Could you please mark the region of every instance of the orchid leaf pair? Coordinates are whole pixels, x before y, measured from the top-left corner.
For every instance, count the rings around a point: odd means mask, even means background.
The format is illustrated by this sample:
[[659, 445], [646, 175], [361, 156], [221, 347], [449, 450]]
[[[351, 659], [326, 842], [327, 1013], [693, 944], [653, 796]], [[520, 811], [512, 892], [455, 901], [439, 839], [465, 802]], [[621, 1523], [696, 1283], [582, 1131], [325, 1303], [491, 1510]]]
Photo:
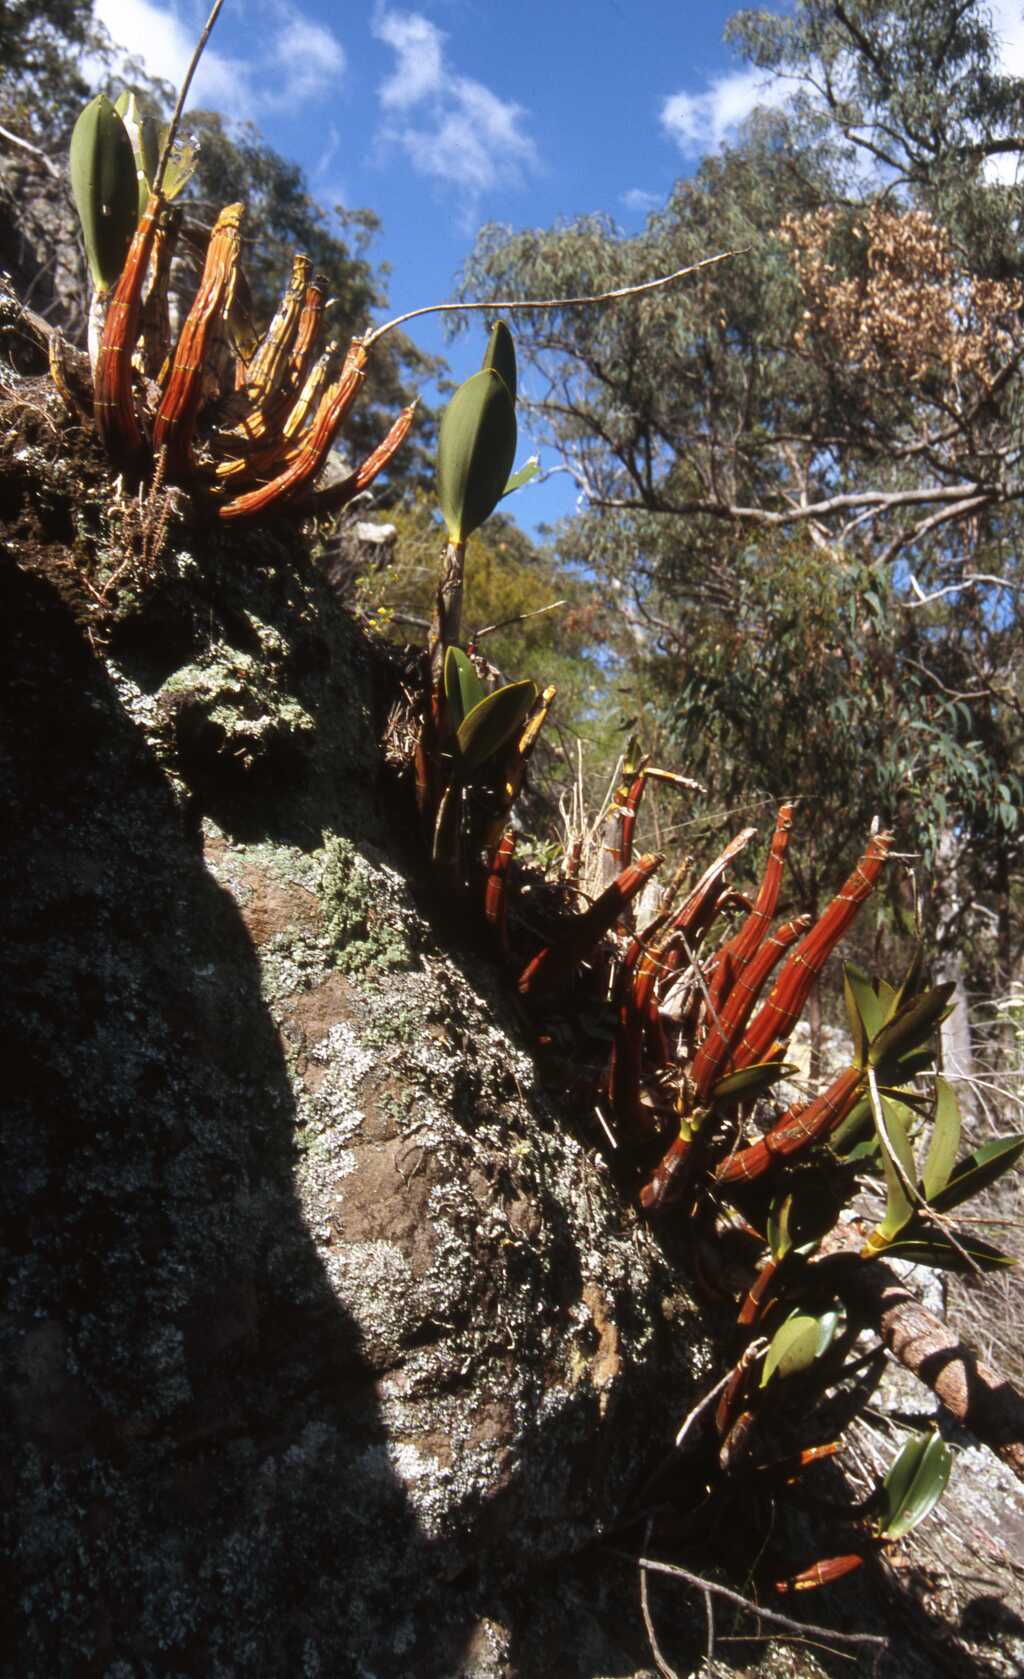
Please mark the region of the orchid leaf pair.
[[[131, 240], [155, 179], [166, 132], [141, 112], [134, 95], [125, 91], [114, 104], [102, 93], [92, 100], [79, 115], [72, 134], [70, 149], [71, 185], [95, 290], [104, 294], [115, 285], [123, 269]], [[183, 190], [196, 166], [195, 148], [186, 143], [168, 161], [161, 190], [168, 201]]]
[[538, 698], [537, 685], [530, 680], [511, 683], [488, 694], [469, 657], [458, 648], [448, 647], [444, 668], [445, 698], [455, 778], [464, 783], [471, 781], [480, 769], [503, 749], [522, 726]]
[[921, 963], [918, 954], [902, 984], [897, 989], [881, 981], [873, 981], [851, 963], [844, 969], [844, 993], [858, 1066], [873, 1068], [879, 1083], [899, 1087], [930, 1066], [933, 1060], [932, 1041], [936, 1028], [949, 1013], [954, 986], [948, 984], [920, 991]]
[[876, 1537], [887, 1542], [893, 1542], [905, 1537], [929, 1515], [943, 1494], [949, 1479], [953, 1458], [952, 1452], [936, 1431], [911, 1436], [905, 1443], [883, 1479], [881, 1490], [882, 1511], [876, 1526]]
[[436, 472], [438, 495], [450, 542], [461, 545], [481, 526], [503, 497], [535, 477], [539, 465], [534, 457], [517, 473], [512, 474], [517, 441], [516, 404], [517, 376], [514, 344], [508, 327], [500, 320], [492, 328], [481, 369], [457, 389], [441, 420]]
[[946, 1269], [970, 1269], [972, 1264], [986, 1271], [1014, 1263], [993, 1246], [973, 1236], [951, 1240], [928, 1215], [944, 1215], [987, 1188], [1017, 1163], [1024, 1151], [1024, 1134], [992, 1139], [957, 1163], [961, 1134], [961, 1119], [955, 1091], [945, 1079], [936, 1077], [934, 1101], [929, 1114], [931, 1129], [919, 1177], [912, 1136], [916, 1116], [913, 1108], [889, 1095], [881, 1095], [874, 1123], [884, 1134], [881, 1151], [887, 1191], [885, 1215], [864, 1246], [865, 1256], [885, 1251], [893, 1256]]

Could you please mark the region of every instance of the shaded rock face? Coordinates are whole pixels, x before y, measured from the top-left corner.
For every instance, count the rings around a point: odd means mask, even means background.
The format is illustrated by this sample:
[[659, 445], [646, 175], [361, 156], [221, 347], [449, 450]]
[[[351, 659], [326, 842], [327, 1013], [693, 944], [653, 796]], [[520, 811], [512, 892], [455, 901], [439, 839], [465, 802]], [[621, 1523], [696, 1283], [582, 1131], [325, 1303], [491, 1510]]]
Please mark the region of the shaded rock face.
[[78, 223], [66, 180], [26, 153], [6, 146], [0, 149], [0, 266], [10, 277], [13, 290], [20, 299], [74, 339], [83, 336], [88, 314], [90, 287]]
[[0, 1671], [26, 1679], [79, 1675], [495, 1675], [636, 1670], [580, 1605], [567, 1629], [557, 1567], [610, 1527], [694, 1393], [709, 1356], [694, 1308], [680, 1298], [665, 1261], [541, 1093], [489, 963], [438, 938], [429, 895], [411, 891], [395, 831], [411, 822], [380, 783], [374, 667], [302, 552], [249, 536], [229, 544], [179, 529], [144, 586], [129, 572], [105, 610], [80, 585], [83, 566], [97, 586], [119, 564], [110, 504], [90, 514], [87, 550], [47, 539], [29, 460], [4, 490], [9, 539], [2, 555], [4, 992], [11, 1021], [3, 1131], [4, 1285], [0, 1328], [6, 1441], [0, 1476], [11, 1586], [1, 1597]]

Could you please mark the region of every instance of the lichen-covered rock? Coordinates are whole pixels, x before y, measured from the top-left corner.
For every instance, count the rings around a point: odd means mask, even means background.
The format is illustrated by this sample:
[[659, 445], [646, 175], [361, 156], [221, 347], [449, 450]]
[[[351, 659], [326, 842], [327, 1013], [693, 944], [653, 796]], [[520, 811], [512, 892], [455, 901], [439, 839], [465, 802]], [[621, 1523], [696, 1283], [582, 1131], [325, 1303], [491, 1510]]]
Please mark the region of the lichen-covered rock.
[[[687, 1409], [725, 1358], [674, 1269], [540, 1088], [503, 975], [473, 943], [472, 919], [431, 892], [411, 808], [380, 771], [389, 674], [345, 617], [299, 541], [192, 525], [174, 501], [146, 504], [115, 489], [83, 434], [72, 451], [41, 390], [27, 386], [0, 449], [1, 974], [7, 1028], [0, 1188], [5, 1236], [0, 1311], [0, 1540], [8, 1571], [0, 1597], [0, 1673], [7, 1679], [152, 1679], [161, 1676], [364, 1679], [645, 1679], [655, 1671], [637, 1601], [642, 1524], [620, 1528]], [[955, 1649], [927, 1615], [929, 1581], [891, 1615], [868, 1569], [812, 1611], [825, 1624], [895, 1632], [882, 1679], [922, 1679], [970, 1651], [972, 1679], [1013, 1671], [984, 1653], [1015, 1648], [1017, 1604], [943, 1599], [962, 1624]], [[662, 1578], [650, 1581], [651, 1616], [676, 1671], [700, 1671], [705, 1638], [702, 1597]], [[838, 1670], [808, 1644], [724, 1645], [756, 1624], [720, 1607], [717, 1630], [735, 1673], [807, 1679]], [[765, 1538], [739, 1507], [730, 1533], [700, 1530], [685, 1559], [712, 1570], [727, 1559], [743, 1587]], [[1006, 1533], [1006, 1490], [986, 1484], [985, 1522], [998, 1503]], [[651, 1541], [671, 1549], [672, 1516]]]
[[[118, 556], [28, 539], [23, 516], [3, 554], [5, 996], [11, 1021], [2, 1179], [8, 1249], [1, 1334], [7, 1416], [2, 1491], [13, 1577], [0, 1636], [2, 1671], [26, 1679], [79, 1675], [499, 1675], [532, 1671], [510, 1603], [534, 1575], [537, 1616], [558, 1588], [557, 1568], [613, 1524], [671, 1421], [689, 1402], [709, 1356], [696, 1311], [682, 1305], [665, 1260], [543, 1095], [489, 964], [439, 937], [403, 873], [404, 818], [379, 778], [373, 664], [302, 551], [251, 538], [230, 545], [177, 534], [148, 579], [131, 573], [98, 604]], [[84, 518], [94, 532], [112, 529], [109, 507]], [[598, 1671], [579, 1632], [580, 1672]]]

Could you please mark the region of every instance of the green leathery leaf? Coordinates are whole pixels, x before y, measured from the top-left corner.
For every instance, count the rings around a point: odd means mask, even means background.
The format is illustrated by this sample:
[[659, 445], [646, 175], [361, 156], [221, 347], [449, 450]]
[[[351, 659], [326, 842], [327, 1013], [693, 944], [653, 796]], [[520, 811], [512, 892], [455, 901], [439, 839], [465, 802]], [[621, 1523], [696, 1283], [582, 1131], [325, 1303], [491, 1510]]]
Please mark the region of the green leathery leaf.
[[915, 1206], [894, 1166], [884, 1142], [888, 1141], [910, 1184], [916, 1183], [916, 1167], [904, 1114], [909, 1111], [887, 1097], [880, 1097], [881, 1115], [875, 1113], [875, 1121], [881, 1135], [884, 1126], [882, 1161], [887, 1187], [887, 1202], [883, 1220], [869, 1236], [863, 1251], [866, 1255], [887, 1247], [911, 1220], [914, 1214]]
[[952, 982], [929, 990], [900, 1005], [892, 1017], [872, 1041], [869, 1052], [869, 1063], [876, 1068], [898, 1052], [901, 1057], [919, 1048], [931, 1035], [947, 1012], [955, 987]]
[[486, 350], [481, 366], [482, 370], [493, 370], [503, 379], [514, 404], [517, 398], [517, 373], [515, 347], [511, 331], [504, 322], [499, 320], [492, 326]]
[[995, 1181], [1014, 1165], [1024, 1151], [1024, 1134], [992, 1140], [975, 1151], [953, 1171], [945, 1186], [929, 1199], [935, 1211], [944, 1211], [961, 1204]]
[[462, 650], [455, 646], [449, 646], [446, 651], [444, 667], [444, 688], [450, 729], [454, 733], [468, 713], [486, 697], [486, 689], [470, 659]]
[[160, 146], [156, 123], [141, 110], [133, 92], [125, 90], [115, 103], [115, 109], [121, 117], [131, 142], [136, 164], [139, 200], [138, 207], [140, 217], [147, 204], [158, 163]]
[[952, 1453], [938, 1432], [913, 1437], [907, 1441], [883, 1480], [883, 1512], [878, 1525], [878, 1534], [891, 1542], [904, 1537], [927, 1517], [941, 1497], [947, 1484], [952, 1466]]
[[935, 1058], [935, 1043], [929, 1043], [923, 1048], [917, 1048], [902, 1053], [896, 1052], [878, 1065], [877, 1073], [880, 1086], [898, 1087], [908, 1083], [920, 1072], [928, 1071], [933, 1065]]
[[944, 1078], [937, 1076], [933, 1128], [922, 1173], [922, 1186], [925, 1197], [929, 1201], [946, 1186], [953, 1170], [959, 1148], [961, 1133], [961, 1117], [958, 1103], [954, 1090]]
[[[878, 1145], [873, 1123], [871, 1099], [865, 1094], [856, 1104], [828, 1140], [828, 1146], [833, 1153], [845, 1159], [859, 1158], [864, 1154], [874, 1152]], [[869, 1146], [863, 1146], [865, 1138]]]
[[793, 1190], [772, 1202], [766, 1221], [766, 1237], [774, 1259], [778, 1262], [791, 1253], [807, 1256], [815, 1250], [821, 1238], [835, 1221], [839, 1207], [820, 1174], [812, 1172], [798, 1179]]
[[534, 681], [528, 680], [506, 686], [485, 697], [464, 717], [456, 732], [455, 741], [457, 768], [463, 777], [472, 775], [480, 766], [501, 749], [521, 725], [538, 698], [538, 690]]
[[[165, 169], [162, 186], [163, 196], [169, 203], [182, 192], [192, 178], [199, 161], [199, 146], [193, 138], [179, 136], [174, 145]], [[160, 130], [158, 138], [158, 157], [166, 142], [169, 127], [165, 126]]]
[[[935, 1231], [922, 1220], [915, 1219], [895, 1242], [888, 1245], [885, 1250], [887, 1257], [902, 1260], [909, 1264], [925, 1264], [936, 1270], [944, 1270], [969, 1275], [977, 1270], [996, 1271], [1014, 1267], [1018, 1261], [978, 1237], [958, 1237], [958, 1247], [947, 1236]], [[865, 1250], [861, 1257], [871, 1257]]]
[[539, 457], [535, 455], [529, 458], [525, 464], [508, 479], [502, 494], [503, 499], [534, 479], [539, 471]]
[[139, 195], [135, 157], [126, 127], [109, 99], [101, 94], [91, 101], [79, 115], [72, 134], [70, 149], [70, 170], [72, 191], [82, 230], [89, 266], [96, 291], [109, 291], [120, 276], [138, 219]]
[[819, 1315], [818, 1320], [819, 1329], [817, 1357], [822, 1357], [831, 1345], [835, 1337], [841, 1315], [838, 1309], [833, 1308]]
[[743, 1095], [751, 1097], [768, 1088], [782, 1078], [798, 1070], [795, 1065], [774, 1061], [755, 1064], [725, 1076], [714, 1085], [711, 1092], [711, 1099], [716, 1100]]
[[885, 1022], [884, 1007], [867, 974], [852, 964], [847, 964], [844, 969], [844, 994], [858, 1065], [864, 1065], [867, 1054], [868, 1045], [875, 1037]]
[[792, 1203], [792, 1193], [772, 1203], [767, 1216], [766, 1225], [766, 1238], [773, 1257], [778, 1263], [792, 1249], [793, 1241], [789, 1226]]
[[929, 1433], [913, 1434], [906, 1440], [884, 1476], [881, 1487], [882, 1507], [878, 1524], [880, 1530], [884, 1532], [896, 1517], [910, 1491], [915, 1474], [922, 1460], [931, 1437]]
[[834, 1225], [842, 1207], [829, 1172], [810, 1166], [796, 1175], [792, 1188], [779, 1204], [773, 1204], [780, 1235], [788, 1248], [805, 1254], [813, 1251], [822, 1238]]
[[900, 1001], [900, 991], [886, 981], [879, 979], [876, 983], [878, 999], [881, 1005], [884, 1020], [888, 1020], [894, 1012]]
[[764, 1387], [776, 1374], [782, 1378], [796, 1374], [808, 1368], [831, 1344], [839, 1314], [830, 1310], [819, 1317], [797, 1312], [784, 1322], [774, 1336], [765, 1355], [759, 1384]]
[[444, 413], [440, 427], [436, 474], [438, 495], [451, 542], [462, 543], [484, 522], [501, 498], [514, 462], [517, 433], [514, 404], [503, 378], [492, 368], [484, 368], [459, 387]]
[[903, 1105], [919, 1118], [931, 1123], [934, 1115], [934, 1098], [930, 1101], [923, 1095], [903, 1085], [896, 1087], [878, 1083], [880, 1093]]

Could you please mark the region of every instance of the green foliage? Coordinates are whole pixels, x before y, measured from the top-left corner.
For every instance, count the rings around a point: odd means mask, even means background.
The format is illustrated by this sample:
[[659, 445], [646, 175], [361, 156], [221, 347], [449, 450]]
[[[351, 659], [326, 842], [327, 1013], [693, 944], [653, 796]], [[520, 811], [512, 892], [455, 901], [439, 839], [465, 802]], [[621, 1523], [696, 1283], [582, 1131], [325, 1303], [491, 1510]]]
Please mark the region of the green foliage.
[[517, 382], [514, 346], [510, 332], [503, 322], [497, 322], [491, 331], [481, 370], [458, 388], [442, 416], [437, 453], [437, 483], [438, 497], [451, 542], [461, 544], [485, 522], [509, 487], [517, 440], [515, 405]]
[[452, 646], [447, 649], [444, 668], [445, 695], [449, 730], [454, 733], [468, 713], [485, 698], [486, 691], [483, 683], [471, 661], [459, 648]]
[[72, 135], [70, 153], [71, 184], [95, 288], [101, 292], [111, 289], [120, 275], [138, 218], [139, 194], [135, 156], [128, 133], [119, 113], [105, 95], [99, 94], [81, 112]]
[[138, 178], [138, 206], [139, 216], [144, 211], [158, 166], [161, 141], [156, 122], [142, 110], [133, 92], [125, 89], [114, 103], [114, 108], [121, 118], [132, 145]]
[[1019, 1135], [991, 1140], [974, 1151], [969, 1158], [958, 1165], [946, 1182], [929, 1200], [936, 1211], [945, 1212], [979, 1193], [1013, 1167], [1024, 1152], [1024, 1137]]
[[[935, 1268], [967, 1271], [997, 1269], [1014, 1262], [987, 1242], [947, 1231], [945, 1214], [983, 1192], [1015, 1166], [1024, 1152], [1024, 1135], [992, 1139], [955, 1164], [963, 1127], [955, 1090], [944, 1078], [936, 1077], [933, 1101], [927, 1107], [911, 1088], [880, 1093], [878, 1105], [870, 1104], [880, 1146], [861, 1157], [876, 1155], [881, 1161], [887, 1193], [884, 1217], [866, 1240], [865, 1257], [883, 1252]], [[946, 988], [925, 992], [895, 1010], [892, 1023], [879, 1033], [876, 1044], [902, 1019], [909, 1021], [912, 1044], [935, 1032], [937, 1007]], [[920, 1122], [923, 1115], [927, 1137], [923, 1166], [919, 1175], [913, 1139]], [[844, 1148], [842, 1132], [833, 1141], [833, 1149], [852, 1160], [855, 1152]]]
[[509, 742], [522, 725], [539, 696], [536, 684], [529, 680], [504, 685], [483, 698], [463, 717], [456, 730], [453, 745], [455, 772], [461, 782], [468, 781]]
[[727, 1075], [716, 1082], [711, 1093], [713, 1100], [717, 1102], [742, 1095], [748, 1100], [770, 1089], [772, 1085], [796, 1071], [795, 1066], [777, 1061], [759, 1063]]
[[504, 322], [498, 321], [492, 326], [481, 367], [483, 371], [494, 371], [502, 378], [514, 406], [518, 396], [515, 350], [512, 334]]
[[977, 0], [953, 7], [948, 0], [887, 0], [880, 6], [873, 0], [799, 0], [787, 14], [743, 10], [729, 21], [726, 37], [759, 69], [784, 74], [813, 93], [837, 131], [863, 164], [884, 170], [889, 192], [898, 181], [950, 222], [991, 273], [999, 271], [1007, 259], [1019, 269], [1019, 208], [1010, 194], [979, 192], [979, 174], [986, 160], [1018, 158], [1024, 147], [1024, 80], [1004, 72], [990, 12]]
[[0, 111], [4, 123], [38, 144], [56, 148], [66, 145], [75, 121], [92, 90], [82, 74], [83, 57], [104, 56], [102, 33], [94, 23], [92, 0], [6, 0], [0, 11]]
[[451, 542], [462, 543], [485, 521], [500, 500], [514, 461], [516, 441], [516, 423], [512, 401], [504, 381], [492, 370], [483, 369], [461, 385], [444, 412], [440, 428], [437, 471], [438, 496]]
[[[602, 703], [606, 682], [601, 665], [606, 619], [588, 582], [557, 563], [550, 550], [533, 542], [499, 509], [470, 540], [467, 548], [464, 623], [464, 639], [471, 644], [479, 631], [493, 625], [508, 624], [479, 640], [479, 652], [501, 672], [531, 677], [540, 686], [556, 685], [558, 722], [593, 737], [600, 732], [596, 709]], [[359, 614], [400, 642], [425, 641], [445, 532], [434, 515], [431, 498], [418, 493], [387, 514], [398, 535], [385, 563], [355, 572], [350, 587]], [[601, 734], [594, 756], [604, 764], [614, 755], [615, 746]], [[553, 611], [542, 610], [560, 601], [566, 603]]]
[[913, 1118], [912, 1111], [904, 1105], [886, 1097], [882, 1097], [874, 1119], [883, 1143], [881, 1154], [887, 1189], [886, 1209], [882, 1222], [872, 1236], [872, 1244], [883, 1248], [896, 1238], [912, 1218], [915, 1206], [907, 1187], [913, 1192], [916, 1175], [914, 1155], [910, 1142], [909, 1125]]
[[760, 1380], [761, 1386], [766, 1386], [777, 1375], [781, 1380], [806, 1370], [827, 1351], [835, 1336], [839, 1322], [839, 1313], [833, 1309], [817, 1315], [794, 1313], [786, 1320], [775, 1334], [765, 1354]]
[[779, 1262], [789, 1254], [807, 1255], [813, 1252], [824, 1235], [834, 1227], [840, 1211], [836, 1185], [826, 1173], [812, 1167], [793, 1175], [790, 1186], [773, 1200], [768, 1211], [766, 1222], [766, 1234], [768, 1245], [774, 1259]]
[[903, 1538], [924, 1520], [940, 1499], [948, 1481], [952, 1466], [952, 1453], [937, 1432], [913, 1436], [908, 1439], [884, 1478], [882, 1485], [883, 1510], [876, 1527], [879, 1537], [892, 1543]]
[[935, 1107], [933, 1127], [921, 1179], [923, 1195], [934, 1205], [936, 1195], [948, 1184], [958, 1152], [962, 1128], [958, 1102], [952, 1086], [943, 1077], [937, 1077], [935, 1083]]

